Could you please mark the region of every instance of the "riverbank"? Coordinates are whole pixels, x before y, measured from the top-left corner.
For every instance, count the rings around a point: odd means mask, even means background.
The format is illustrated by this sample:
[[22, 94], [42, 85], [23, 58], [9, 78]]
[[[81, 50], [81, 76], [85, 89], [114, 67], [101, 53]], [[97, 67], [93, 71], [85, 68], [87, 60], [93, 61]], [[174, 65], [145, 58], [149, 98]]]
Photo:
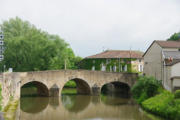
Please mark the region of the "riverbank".
[[18, 100], [11, 100], [8, 104], [3, 110], [4, 114], [4, 119], [7, 120], [14, 120], [15, 118], [15, 112], [17, 108], [18, 104]]
[[178, 98], [176, 98], [176, 93], [179, 91], [175, 92], [175, 94], [168, 91], [163, 91], [163, 92], [142, 102], [141, 106], [142, 106], [143, 109], [149, 112], [162, 117], [167, 119], [176, 120], [180, 120], [180, 97]]
[[133, 86], [132, 90], [133, 96], [136, 101], [143, 109], [144, 110], [148, 112], [166, 119], [171, 120], [180, 120], [180, 90], [178, 90], [174, 93], [172, 93], [166, 90], [164, 90], [157, 80], [151, 77], [140, 77], [137, 83]]
[[18, 106], [18, 100], [10, 100], [7, 106], [3, 109], [3, 114], [4, 112], [3, 116], [5, 120], [14, 120], [15, 118], [15, 112]]

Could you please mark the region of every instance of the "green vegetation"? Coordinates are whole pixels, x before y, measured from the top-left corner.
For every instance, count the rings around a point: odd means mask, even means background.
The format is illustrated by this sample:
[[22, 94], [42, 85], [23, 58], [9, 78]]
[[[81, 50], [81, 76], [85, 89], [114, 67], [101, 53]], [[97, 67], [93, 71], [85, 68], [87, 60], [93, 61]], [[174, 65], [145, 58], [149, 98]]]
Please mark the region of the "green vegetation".
[[133, 89], [131, 89], [133, 96], [138, 103], [140, 104], [145, 100], [149, 98], [154, 96], [155, 95], [159, 93], [162, 88], [161, 87], [161, 82], [152, 77], [139, 77], [138, 81], [136, 83], [132, 88]]
[[180, 90], [178, 90], [174, 93], [172, 93], [168, 91], [162, 89], [160, 82], [152, 77], [140, 77], [136, 84], [133, 86], [132, 91], [134, 99], [141, 105], [143, 109], [149, 112], [154, 114], [165, 118], [169, 120], [169, 119], [174, 120], [179, 120], [180, 116]]
[[77, 89], [75, 88], [63, 88], [62, 92], [60, 93], [63, 95], [76, 95], [77, 93]]
[[176, 41], [180, 40], [180, 32], [176, 33], [175, 33], [167, 40], [170, 41]]
[[52, 35], [46, 32], [36, 28], [35, 26], [31, 24], [27, 21], [24, 21], [17, 17], [16, 17], [3, 22], [4, 23], [0, 25], [4, 33], [5, 49], [4, 55], [4, 59], [1, 64], [1, 72], [3, 68], [3, 65], [6, 65], [6, 68], [13, 68], [14, 71], [31, 71], [48, 70], [52, 70], [61, 69], [65, 68], [65, 62], [66, 64], [66, 68], [69, 69], [77, 69], [77, 65], [81, 58], [75, 56], [73, 51], [67, 43], [57, 35]]
[[76, 87], [76, 82], [73, 80], [69, 80], [64, 86], [61, 93], [63, 95], [73, 95], [77, 94], [77, 88], [76, 90], [77, 85]]
[[80, 62], [79, 66], [82, 70], [83, 69], [91, 70], [94, 65], [96, 71], [97, 70], [101, 70], [102, 64], [106, 65], [106, 71], [113, 71], [113, 67], [116, 66], [116, 71], [119, 72], [117, 71], [121, 71], [123, 70], [119, 70], [119, 66], [125, 67], [126, 64], [127, 66], [127, 72], [138, 72], [134, 70], [133, 71], [133, 67], [131, 63], [130, 65], [130, 61], [133, 61], [137, 59], [123, 58], [119, 59], [121, 60], [117, 59], [84, 59]]
[[163, 117], [167, 119], [175, 120], [179, 120], [180, 116], [180, 99], [175, 99], [174, 94], [167, 91], [165, 91], [160, 94], [146, 100], [142, 103], [142, 107], [146, 110], [150, 112]]
[[18, 105], [18, 100], [10, 100], [8, 104], [4, 109], [3, 112], [4, 112], [4, 116], [5, 120], [14, 120], [15, 118], [15, 112]]
[[0, 110], [1, 112], [2, 108], [1, 104], [3, 103], [1, 103], [2, 99], [1, 91], [2, 93], [1, 83], [0, 85]]
[[180, 99], [180, 90], [176, 90], [174, 94], [175, 99]]
[[73, 80], [71, 80], [67, 82], [64, 86], [64, 88], [76, 88], [76, 82]]

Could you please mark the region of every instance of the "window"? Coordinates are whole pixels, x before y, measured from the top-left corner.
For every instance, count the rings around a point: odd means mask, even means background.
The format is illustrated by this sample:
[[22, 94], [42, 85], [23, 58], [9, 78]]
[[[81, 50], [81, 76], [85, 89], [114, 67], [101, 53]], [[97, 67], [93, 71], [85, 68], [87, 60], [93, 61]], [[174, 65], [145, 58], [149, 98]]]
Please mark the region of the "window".
[[0, 41], [0, 45], [3, 45], [3, 41]]
[[95, 69], [95, 66], [92, 66], [92, 71], [96, 70]]
[[138, 65], [139, 72], [142, 72], [143, 70], [143, 65]]
[[126, 72], [127, 70], [127, 65], [122, 65], [122, 66], [121, 70]]
[[106, 59], [106, 64], [109, 64], [111, 61], [111, 59]]
[[116, 72], [116, 65], [113, 66], [113, 71]]
[[106, 67], [102, 62], [101, 67], [101, 71], [106, 71]]
[[0, 38], [0, 39], [4, 39], [4, 37], [1, 33]]

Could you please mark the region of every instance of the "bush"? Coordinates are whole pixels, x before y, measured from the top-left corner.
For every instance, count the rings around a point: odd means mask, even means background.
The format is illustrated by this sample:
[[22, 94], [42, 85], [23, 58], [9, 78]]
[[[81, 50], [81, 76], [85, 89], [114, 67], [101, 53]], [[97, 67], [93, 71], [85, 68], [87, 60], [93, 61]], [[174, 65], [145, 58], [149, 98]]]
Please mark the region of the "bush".
[[180, 90], [176, 90], [174, 95], [175, 97], [175, 99], [180, 99]]
[[132, 87], [131, 91], [133, 95], [133, 96], [138, 103], [140, 104], [145, 100], [153, 96], [154, 96], [159, 93], [159, 89], [161, 88], [161, 82], [152, 77], [146, 77], [142, 76], [144, 77], [139, 77], [138, 80], [134, 86]]
[[73, 80], [71, 80], [67, 82], [64, 86], [64, 87], [69, 88], [76, 88], [76, 82]]
[[164, 117], [168, 119], [180, 120], [178, 119], [180, 116], [180, 100], [174, 100], [174, 95], [171, 93], [167, 91], [164, 91], [164, 92], [158, 95], [157, 95], [154, 97], [148, 99], [143, 102], [142, 103], [142, 107], [146, 110], [157, 115]]

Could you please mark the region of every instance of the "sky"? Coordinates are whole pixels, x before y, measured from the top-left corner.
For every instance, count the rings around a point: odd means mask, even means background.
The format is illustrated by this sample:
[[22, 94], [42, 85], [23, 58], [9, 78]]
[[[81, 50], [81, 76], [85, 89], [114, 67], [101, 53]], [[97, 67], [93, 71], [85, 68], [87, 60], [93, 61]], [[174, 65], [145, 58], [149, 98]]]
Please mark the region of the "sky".
[[104, 50], [139, 50], [144, 52], [154, 40], [165, 40], [170, 37], [174, 33], [180, 31], [180, 0], [0, 0], [0, 25], [3, 21], [17, 16], [24, 20], [26, 20], [33, 24], [37, 27], [51, 34], [57, 34], [67, 42], [73, 50], [75, 54], [79, 56], [84, 57], [96, 54], [101, 52]]

